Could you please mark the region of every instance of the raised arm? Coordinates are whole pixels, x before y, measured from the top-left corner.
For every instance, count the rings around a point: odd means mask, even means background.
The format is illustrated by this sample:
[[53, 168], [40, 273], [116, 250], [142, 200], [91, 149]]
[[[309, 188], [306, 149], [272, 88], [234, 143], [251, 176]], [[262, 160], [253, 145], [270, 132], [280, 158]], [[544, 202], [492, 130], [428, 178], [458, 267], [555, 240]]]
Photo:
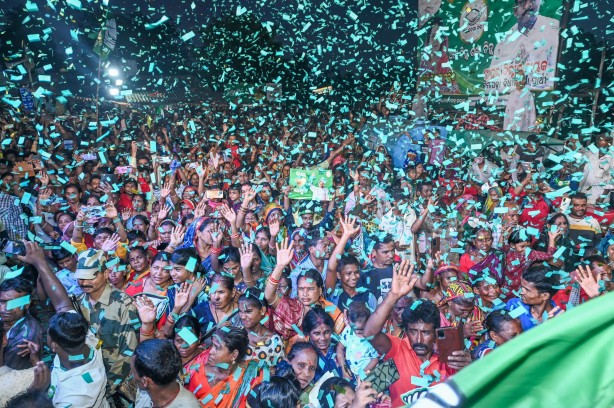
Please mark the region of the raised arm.
[[237, 217], [236, 224], [237, 228], [243, 228], [244, 224], [245, 216], [249, 208], [249, 203], [256, 197], [256, 193], [251, 187], [245, 194], [245, 196], [238, 212]]
[[410, 293], [419, 277], [413, 274], [414, 269], [414, 265], [410, 265], [409, 260], [403, 260], [399, 266], [394, 269], [390, 292], [386, 296], [381, 304], [376, 309], [366, 322], [364, 330], [364, 337], [368, 339], [378, 353], [383, 354], [388, 353], [391, 347], [391, 343], [389, 339], [382, 331], [383, 327], [390, 316], [395, 304], [403, 297]]
[[356, 219], [351, 219], [348, 215], [345, 219], [341, 219], [340, 222], [343, 232], [342, 236], [333, 251], [329, 259], [327, 269], [325, 287], [325, 292], [328, 296], [334, 291], [337, 281], [337, 266], [338, 260], [343, 254], [348, 241], [351, 237], [356, 235], [361, 230], [361, 226], [356, 226]]
[[38, 282], [43, 288], [55, 309], [56, 313], [74, 310], [73, 305], [63, 285], [52, 271], [45, 259], [43, 250], [37, 243], [23, 240], [26, 250], [26, 255], [16, 257], [21, 261], [33, 265], [39, 272]]
[[293, 250], [294, 242], [288, 246], [288, 238], [285, 238], [281, 244], [276, 244], [277, 254], [277, 264], [267, 280], [265, 288], [265, 297], [271, 306], [275, 308], [279, 302], [279, 298], [277, 294], [277, 290], [283, 271], [291, 262], [293, 255]]
[[121, 219], [118, 214], [117, 210], [113, 203], [109, 202], [106, 205], [106, 213], [108, 217], [112, 219], [113, 222], [121, 242], [122, 243], [126, 244], [128, 241], [127, 233]]

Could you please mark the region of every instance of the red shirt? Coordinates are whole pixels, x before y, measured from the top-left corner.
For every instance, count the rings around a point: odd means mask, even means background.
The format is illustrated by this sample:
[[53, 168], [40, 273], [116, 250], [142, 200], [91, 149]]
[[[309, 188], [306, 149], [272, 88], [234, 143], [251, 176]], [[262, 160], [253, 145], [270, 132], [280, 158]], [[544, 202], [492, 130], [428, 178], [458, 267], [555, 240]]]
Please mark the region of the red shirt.
[[519, 221], [521, 225], [535, 228], [541, 231], [545, 224], [549, 211], [549, 207], [547, 203], [541, 197], [536, 201], [531, 201], [525, 205], [521, 215]]
[[127, 194], [122, 192], [119, 198], [117, 207], [119, 212], [123, 211], [125, 209], [133, 209], [132, 204], [132, 198], [131, 196]]
[[[567, 310], [567, 304], [568, 304], [572, 288], [571, 284], [564, 289], [559, 290], [552, 298], [552, 299], [556, 304], [558, 306], [563, 310]], [[583, 289], [580, 289], [580, 304], [587, 302], [590, 298]]]
[[[386, 355], [385, 360], [393, 359], [398, 369], [401, 378], [390, 386], [390, 395], [392, 399], [392, 407], [394, 408], [407, 406], [400, 397], [404, 394], [422, 386], [412, 384], [412, 377], [421, 377], [421, 371], [420, 367], [423, 363], [411, 347], [408, 338], [400, 339], [386, 334], [391, 343], [391, 349]], [[424, 369], [424, 375], [431, 375], [435, 380], [429, 384], [434, 385], [444, 381], [457, 371], [448, 367], [447, 364], [440, 363], [438, 354], [434, 353], [430, 359], [430, 365]], [[438, 380], [434, 373], [436, 370], [440, 376]]]

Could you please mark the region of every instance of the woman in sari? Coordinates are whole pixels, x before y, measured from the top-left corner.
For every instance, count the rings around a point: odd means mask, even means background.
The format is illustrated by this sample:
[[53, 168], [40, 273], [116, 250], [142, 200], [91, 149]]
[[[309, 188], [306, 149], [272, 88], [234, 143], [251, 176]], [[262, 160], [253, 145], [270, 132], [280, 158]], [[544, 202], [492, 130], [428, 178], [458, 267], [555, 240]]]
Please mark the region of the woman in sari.
[[237, 288], [241, 293], [245, 291], [246, 288], [253, 287], [264, 290], [268, 276], [262, 268], [262, 255], [256, 244], [245, 243], [239, 250], [240, 254], [240, 263], [243, 288]]
[[153, 259], [149, 274], [146, 276], [132, 283], [126, 288], [125, 292], [134, 299], [140, 296], [144, 296], [150, 299], [156, 307], [156, 315], [157, 329], [161, 331], [166, 321], [166, 315], [168, 304], [167, 289], [173, 282], [171, 278], [169, 256], [166, 252], [159, 252]]
[[[234, 281], [231, 277], [219, 274], [215, 274], [211, 279], [211, 285], [208, 291], [208, 299], [204, 300], [201, 297], [196, 304], [188, 311], [193, 315], [198, 318], [205, 331], [209, 331], [215, 326], [219, 326], [227, 322], [236, 327], [244, 327], [238, 313], [237, 293], [234, 287]], [[181, 302], [178, 298], [175, 305], [175, 310], [185, 311], [185, 308], [189, 299], [182, 297]], [[183, 284], [188, 288], [181, 288], [192, 294], [191, 284]], [[178, 314], [181, 312], [173, 312]]]
[[300, 395], [300, 407], [306, 406], [309, 402], [309, 395], [314, 385], [314, 380], [319, 361], [317, 349], [309, 342], [297, 342], [292, 346], [287, 354], [287, 359], [278, 364], [276, 374], [294, 380], [298, 383]]
[[[276, 234], [273, 235], [271, 230], [267, 227], [261, 227], [256, 230], [254, 242], [258, 249], [261, 260], [261, 268], [265, 275], [269, 275], [275, 267], [276, 262], [274, 249], [275, 241]], [[278, 228], [278, 224], [274, 224], [273, 228]]]
[[220, 232], [215, 219], [206, 217], [201, 217], [194, 220], [189, 226], [185, 234], [183, 244], [177, 249], [190, 248], [194, 248], [197, 252], [201, 260], [200, 263], [205, 271], [211, 270], [211, 254], [214, 250], [221, 254], [221, 248], [214, 248], [214, 236], [217, 236]]
[[498, 186], [493, 186], [488, 189], [488, 195], [484, 207], [484, 214], [489, 222], [490, 221], [499, 217], [499, 214], [494, 214], [494, 209], [499, 206], [499, 204], [504, 195], [502, 189]]
[[474, 279], [474, 276], [488, 274], [496, 280], [499, 285], [502, 285], [503, 274], [502, 270], [503, 264], [501, 254], [492, 247], [493, 243], [492, 231], [487, 226], [479, 226], [474, 229], [472, 236], [473, 238], [468, 245], [468, 251], [460, 257], [460, 271], [467, 275], [470, 280]]
[[333, 321], [333, 329], [336, 334], [340, 334], [345, 326], [343, 315], [337, 306], [323, 298], [324, 284], [321, 273], [314, 269], [309, 269], [298, 277], [297, 282], [298, 299], [294, 299], [287, 296], [279, 297], [277, 291], [284, 269], [290, 264], [293, 254], [293, 245], [288, 246], [288, 242], [286, 238], [277, 251], [277, 265], [268, 279], [265, 289], [265, 297], [273, 309], [273, 321], [275, 330], [284, 340], [288, 340], [297, 335], [300, 330], [297, 329], [302, 325], [304, 316], [315, 306], [319, 305], [329, 314]]
[[472, 348], [478, 345], [481, 338], [480, 333], [483, 329], [482, 323], [485, 317], [480, 308], [475, 305], [475, 296], [473, 290], [469, 284], [461, 281], [457, 281], [451, 283], [443, 293], [444, 296], [438, 306], [440, 311], [441, 327], [450, 326], [456, 327], [463, 326], [463, 336], [472, 342]]
[[306, 230], [302, 228], [297, 228], [292, 234], [290, 240], [290, 244], [294, 243], [294, 251], [293, 258], [289, 266], [293, 269], [297, 267], [308, 255], [308, 253], [305, 249], [305, 240], [307, 236]]
[[336, 350], [337, 342], [333, 341], [334, 327], [334, 322], [330, 315], [320, 306], [316, 306], [305, 315], [303, 320], [302, 329], [304, 336], [296, 336], [288, 342], [290, 347], [297, 342], [309, 342], [314, 345], [318, 353], [318, 365], [314, 379], [316, 382], [325, 374], [330, 372], [337, 376], [343, 377], [343, 372], [342, 367], [346, 362], [338, 362]]
[[285, 225], [285, 221], [283, 213], [283, 208], [279, 204], [275, 203], [271, 203], [266, 205], [263, 209], [263, 222], [264, 226], [268, 226], [271, 230], [271, 234], [274, 238], [278, 235], [273, 233], [273, 226], [270, 224], [277, 224], [277, 230], [281, 239], [288, 238], [288, 230]]
[[450, 283], [461, 280], [462, 275], [459, 269], [453, 265], [442, 265], [434, 272], [434, 286], [429, 292], [421, 291], [421, 297], [428, 299], [437, 304], [442, 300], [444, 291], [449, 287]]
[[194, 394], [204, 407], [214, 406], [218, 408], [237, 408], [246, 406], [247, 396], [254, 387], [262, 382], [263, 376], [262, 370], [267, 368], [261, 368], [257, 361], [245, 361], [249, 344], [249, 338], [245, 329], [229, 326], [217, 330], [212, 338], [212, 345], [193, 359], [186, 371], [185, 387]]

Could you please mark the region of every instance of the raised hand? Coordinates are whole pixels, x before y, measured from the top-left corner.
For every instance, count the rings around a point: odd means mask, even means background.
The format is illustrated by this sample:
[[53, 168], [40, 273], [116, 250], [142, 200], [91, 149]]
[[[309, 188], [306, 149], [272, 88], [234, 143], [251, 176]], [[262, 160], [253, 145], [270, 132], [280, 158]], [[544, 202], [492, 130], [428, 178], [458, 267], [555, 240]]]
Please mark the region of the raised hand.
[[271, 239], [274, 239], [278, 234], [280, 230], [280, 223], [279, 219], [274, 219], [269, 222], [269, 227], [271, 235]]
[[211, 227], [210, 232], [212, 239], [213, 243], [213, 247], [220, 248], [223, 240], [223, 233], [221, 229], [220, 228], [219, 224], [213, 224]]
[[245, 244], [245, 243], [239, 248], [240, 254], [240, 260], [241, 268], [244, 269], [248, 269], [251, 267], [253, 260], [254, 255], [253, 252], [253, 245], [250, 243]]
[[166, 218], [171, 211], [171, 207], [167, 204], [163, 205], [165, 206], [160, 206], [160, 209], [158, 213], [158, 218], [159, 220], [163, 220], [166, 219]]
[[164, 183], [164, 184], [161, 190], [160, 191], [161, 198], [165, 199], [170, 195], [171, 191], [170, 183]]
[[113, 188], [110, 184], [103, 182], [99, 184], [99, 190], [103, 191], [106, 194], [110, 197], [111, 197], [113, 192]]
[[175, 248], [181, 244], [183, 243], [186, 230], [186, 228], [185, 227], [181, 225], [177, 225], [172, 229], [171, 236], [169, 244], [171, 247]]
[[40, 191], [38, 197], [39, 202], [47, 202], [50, 198], [53, 193], [51, 189], [44, 189]]
[[229, 206], [225, 204], [223, 204], [220, 209], [220, 211], [223, 217], [232, 225], [234, 225], [236, 221], [237, 215], [235, 211], [231, 208], [227, 207]]
[[190, 294], [193, 298], [194, 299], [201, 293], [206, 286], [206, 281], [204, 277], [199, 277], [195, 279], [194, 280], [191, 285], [192, 285]]
[[157, 316], [157, 311], [155, 306], [151, 300], [145, 295], [141, 295], [136, 297], [133, 302], [137, 310], [140, 319], [142, 323], [155, 323]]
[[88, 207], [82, 206], [77, 214], [76, 219], [77, 222], [83, 223], [86, 219], [85, 209]]
[[21, 261], [29, 264], [35, 266], [40, 265], [46, 263], [45, 256], [43, 250], [38, 243], [30, 241], [22, 240], [25, 247], [26, 253], [22, 256], [17, 255], [16, 258]]
[[199, 202], [196, 207], [194, 211], [194, 215], [195, 219], [200, 218], [204, 216], [206, 212], [207, 205], [206, 201], [202, 200], [204, 201]]
[[45, 170], [41, 170], [38, 175], [37, 177], [39, 178], [42, 187], [45, 187], [49, 185], [49, 178], [46, 171]]
[[285, 237], [281, 244], [276, 243], [277, 254], [276, 255], [277, 261], [277, 265], [285, 267], [290, 264], [293, 258], [294, 250], [293, 251], [294, 245], [294, 241], [288, 246], [288, 239], [289, 238]]
[[243, 204], [246, 205], [250, 202], [255, 198], [257, 193], [256, 193], [254, 189], [250, 187], [245, 193], [244, 197]]
[[433, 269], [441, 264], [441, 251], [438, 251], [435, 255], [435, 257], [434, 258], [430, 257], [429, 258], [427, 262], [427, 269]]
[[177, 289], [175, 296], [175, 304], [174, 309], [178, 312], [184, 308], [188, 302], [190, 296], [190, 292], [192, 288], [192, 284], [187, 282], [183, 282]]
[[131, 218], [133, 214], [133, 210], [129, 208], [124, 208], [122, 211], [121, 216], [123, 221], [127, 221]]
[[581, 264], [576, 271], [576, 279], [582, 288], [590, 298], [593, 298], [600, 295], [601, 291], [601, 288], [597, 279], [592, 272], [588, 265], [584, 268]]
[[409, 260], [404, 260], [394, 268], [390, 293], [396, 296], [401, 297], [405, 296], [410, 293], [418, 279], [418, 275], [414, 274], [415, 265], [411, 264]]
[[118, 216], [118, 212], [117, 209], [112, 202], [107, 202], [105, 206], [106, 214], [107, 217], [112, 219], [117, 217]]
[[361, 229], [360, 225], [356, 226], [356, 222], [355, 218], [348, 216], [346, 217], [341, 219], [340, 222], [341, 227], [343, 232], [343, 235], [349, 238], [354, 237], [359, 231], [360, 233]]
[[113, 234], [113, 235], [106, 240], [105, 240], [101, 246], [101, 250], [105, 252], [111, 252], [116, 250], [120, 240], [120, 238], [118, 234]]

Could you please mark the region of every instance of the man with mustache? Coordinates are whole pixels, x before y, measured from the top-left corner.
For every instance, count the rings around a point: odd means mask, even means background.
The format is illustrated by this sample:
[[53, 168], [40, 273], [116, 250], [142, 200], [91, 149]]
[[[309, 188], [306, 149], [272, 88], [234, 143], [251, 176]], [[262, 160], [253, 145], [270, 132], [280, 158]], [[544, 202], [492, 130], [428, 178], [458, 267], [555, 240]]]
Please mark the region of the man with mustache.
[[413, 273], [414, 265], [409, 266], [411, 262], [404, 260], [394, 271], [390, 290], [384, 300], [366, 322], [363, 335], [371, 343], [378, 353], [386, 355], [385, 359], [393, 359], [400, 374], [400, 379], [393, 383], [389, 389], [393, 408], [405, 406], [402, 395], [419, 387], [411, 377], [419, 377], [424, 386], [429, 386], [444, 381], [450, 376], [470, 363], [472, 358], [466, 350], [453, 351], [446, 364], [439, 360], [439, 355], [434, 350], [436, 335], [436, 330], [440, 325], [440, 313], [436, 306], [433, 302], [424, 299], [418, 300], [407, 306], [403, 312], [402, 317], [406, 337], [402, 339], [382, 333], [382, 328], [390, 316], [397, 302], [411, 292], [419, 276]]
[[523, 72], [527, 73], [527, 86], [531, 89], [550, 89], [554, 86], [553, 79], [555, 72], [558, 46], [559, 20], [539, 15], [541, 0], [515, 0], [514, 12], [517, 22], [510, 30], [506, 32], [495, 48], [490, 68], [486, 69], [486, 77], [492, 77], [489, 89], [507, 93], [514, 89], [513, 70], [506, 69], [507, 66], [521, 64], [523, 68]]
[[122, 383], [130, 375], [130, 359], [138, 343], [135, 325], [139, 326], [139, 320], [137, 312], [131, 298], [123, 292], [111, 287], [108, 281], [110, 267], [117, 262], [107, 260], [105, 253], [100, 250], [90, 249], [79, 254], [75, 278], [84, 293], [77, 300], [81, 312], [90, 325], [90, 328], [102, 342], [102, 355], [107, 374], [107, 397], [114, 397]]

